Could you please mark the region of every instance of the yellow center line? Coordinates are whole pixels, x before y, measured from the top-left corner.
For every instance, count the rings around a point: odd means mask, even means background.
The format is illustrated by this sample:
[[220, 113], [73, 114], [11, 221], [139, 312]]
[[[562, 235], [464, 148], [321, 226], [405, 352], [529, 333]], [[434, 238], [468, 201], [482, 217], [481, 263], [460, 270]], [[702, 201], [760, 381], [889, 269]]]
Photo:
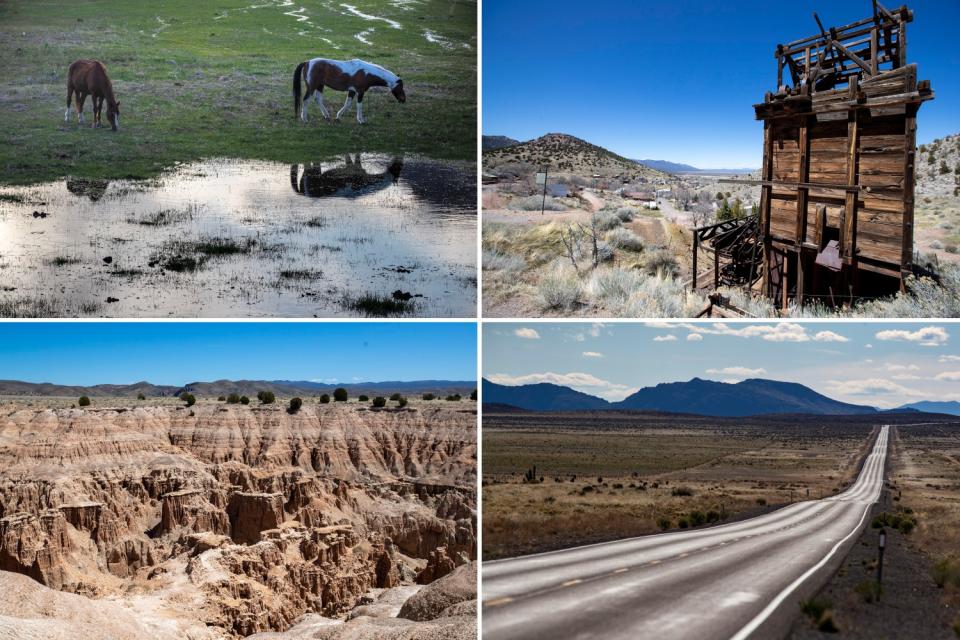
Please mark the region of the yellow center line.
[[483, 602], [484, 606], [498, 606], [509, 603], [514, 599], [510, 597], [502, 597], [491, 600]]

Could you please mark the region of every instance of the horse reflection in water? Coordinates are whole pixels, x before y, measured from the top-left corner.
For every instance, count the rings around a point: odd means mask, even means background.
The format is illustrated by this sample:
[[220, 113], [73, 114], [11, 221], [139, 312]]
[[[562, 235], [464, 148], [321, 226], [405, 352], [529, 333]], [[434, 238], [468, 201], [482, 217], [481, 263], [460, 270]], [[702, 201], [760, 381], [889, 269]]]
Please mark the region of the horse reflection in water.
[[397, 183], [403, 166], [402, 158], [394, 158], [385, 171], [378, 173], [370, 173], [361, 165], [361, 155], [356, 153], [353, 158], [347, 153], [344, 164], [325, 169], [323, 163], [310, 163], [303, 165], [303, 173], [299, 172], [302, 165], [294, 164], [290, 166], [290, 180], [292, 189], [302, 195], [310, 197], [357, 197], [375, 192]]
[[66, 182], [66, 186], [69, 192], [79, 197], [87, 196], [93, 202], [99, 201], [103, 196], [109, 185], [109, 180], [96, 180], [68, 178]]

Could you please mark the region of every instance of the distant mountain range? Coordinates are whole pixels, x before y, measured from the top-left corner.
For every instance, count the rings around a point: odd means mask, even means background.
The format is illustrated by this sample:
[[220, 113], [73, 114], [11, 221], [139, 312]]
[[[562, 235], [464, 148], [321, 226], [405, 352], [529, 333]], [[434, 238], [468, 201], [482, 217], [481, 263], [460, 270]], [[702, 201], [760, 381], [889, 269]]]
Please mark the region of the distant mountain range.
[[482, 135], [482, 150], [491, 150], [520, 144], [520, 141], [505, 136], [497, 135]]
[[654, 169], [670, 173], [678, 174], [687, 173], [714, 174], [748, 174], [756, 170], [755, 169], [745, 168], [723, 169], [702, 169], [686, 164], [678, 163], [662, 160], [643, 159], [634, 161], [638, 163]]
[[694, 378], [686, 382], [665, 383], [642, 389], [619, 402], [612, 402], [562, 386], [544, 383], [518, 386], [499, 385], [484, 378], [482, 385], [484, 404], [491, 403], [502, 404], [533, 411], [636, 410], [732, 417], [779, 413], [797, 413], [821, 415], [851, 415], [877, 413], [877, 408], [851, 404], [831, 399], [801, 384], [760, 379], [750, 379], [732, 384]]
[[960, 402], [954, 401], [921, 401], [904, 405], [898, 410], [912, 410], [933, 413], [937, 413], [960, 416]]
[[102, 384], [89, 386], [63, 385], [48, 383], [34, 383], [0, 379], [0, 395], [13, 396], [62, 396], [71, 397], [85, 395], [92, 397], [135, 397], [139, 394], [149, 397], [172, 397], [184, 391], [201, 396], [219, 396], [234, 393], [251, 396], [262, 390], [270, 391], [279, 396], [304, 395], [317, 395], [331, 392], [338, 387], [343, 387], [352, 395], [393, 393], [416, 394], [431, 392], [437, 394], [469, 394], [477, 385], [472, 381], [433, 380], [365, 382], [331, 384], [309, 381], [295, 381], [221, 380], [209, 382], [193, 382], [182, 386], [156, 385], [145, 381], [129, 384]]

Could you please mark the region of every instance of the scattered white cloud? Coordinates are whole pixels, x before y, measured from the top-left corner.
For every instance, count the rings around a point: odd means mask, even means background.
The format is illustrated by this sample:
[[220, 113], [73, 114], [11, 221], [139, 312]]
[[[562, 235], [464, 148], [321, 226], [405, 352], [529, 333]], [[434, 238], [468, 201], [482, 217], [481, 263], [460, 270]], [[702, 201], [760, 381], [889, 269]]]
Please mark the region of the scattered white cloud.
[[574, 339], [578, 342], [582, 342], [586, 340], [586, 336], [581, 333], [579, 333], [574, 336]]
[[761, 375], [767, 373], [764, 368], [751, 368], [739, 366], [733, 366], [720, 369], [707, 369], [705, 373], [717, 375], [728, 375], [746, 377]]
[[760, 338], [767, 341], [776, 342], [847, 342], [849, 339], [833, 331], [821, 331], [812, 335], [808, 333], [806, 327], [800, 324], [785, 322], [773, 324], [740, 324], [733, 326], [723, 323], [702, 324], [690, 323], [675, 323], [658, 321], [645, 323], [647, 327], [651, 328], [672, 330], [683, 329], [693, 334], [702, 335], [721, 335], [748, 338]]
[[960, 381], [960, 371], [949, 371], [947, 372], [943, 372], [935, 376], [935, 379], [941, 381]]
[[817, 333], [813, 336], [813, 341], [824, 342], [848, 342], [849, 339], [832, 331], [828, 331], [824, 330]]
[[668, 334], [666, 335], [659, 335], [654, 337], [653, 340], [656, 342], [668, 342], [677, 340], [676, 336], [672, 334]]
[[873, 345], [871, 343], [867, 343], [864, 348], [871, 349], [873, 348]]
[[515, 376], [504, 374], [494, 374], [486, 377], [494, 383], [512, 386], [542, 383], [549, 383], [569, 387], [579, 391], [614, 401], [621, 400], [638, 390], [638, 388], [616, 383], [601, 379], [588, 373], [574, 372], [564, 374], [552, 372], [544, 372]]
[[890, 341], [902, 341], [914, 343], [923, 346], [940, 346], [946, 343], [949, 339], [949, 335], [943, 327], [935, 326], [927, 326], [914, 331], [899, 329], [886, 330], [877, 332], [875, 337], [879, 340]]
[[920, 376], [913, 374], [896, 374], [891, 376], [891, 379], [896, 380], [906, 381], [913, 380], [923, 380], [924, 378]]
[[540, 335], [535, 329], [529, 328], [519, 328], [514, 331], [515, 336], [525, 339], [540, 339]]
[[960, 362], [960, 356], [954, 355], [943, 355], [938, 358], [938, 362], [941, 363]]
[[589, 331], [589, 333], [592, 337], [596, 338], [600, 336], [602, 329], [606, 326], [602, 323], [594, 323]]
[[592, 358], [603, 358], [604, 356], [603, 354], [599, 352], [590, 351], [586, 351], [581, 354], [585, 357]]
[[913, 364], [909, 365], [886, 363], [884, 367], [886, 371], [891, 372], [918, 371], [919, 367]]
[[840, 381], [834, 380], [828, 381], [832, 392], [840, 395], [855, 396], [892, 395], [899, 395], [913, 397], [925, 397], [927, 394], [908, 388], [889, 379], [871, 378], [869, 379], [848, 380]]
[[703, 340], [703, 336], [701, 334], [691, 333], [687, 335], [686, 340], [689, 341], [701, 341]]

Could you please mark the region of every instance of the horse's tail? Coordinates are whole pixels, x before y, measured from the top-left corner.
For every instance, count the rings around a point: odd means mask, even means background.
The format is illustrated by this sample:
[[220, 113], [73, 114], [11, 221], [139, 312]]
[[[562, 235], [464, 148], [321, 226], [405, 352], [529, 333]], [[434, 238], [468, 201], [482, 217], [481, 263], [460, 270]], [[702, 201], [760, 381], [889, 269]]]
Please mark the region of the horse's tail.
[[295, 69], [293, 77], [293, 92], [294, 100], [295, 116], [299, 115], [302, 101], [302, 87], [301, 85], [302, 71], [306, 64], [306, 62], [301, 62]]

